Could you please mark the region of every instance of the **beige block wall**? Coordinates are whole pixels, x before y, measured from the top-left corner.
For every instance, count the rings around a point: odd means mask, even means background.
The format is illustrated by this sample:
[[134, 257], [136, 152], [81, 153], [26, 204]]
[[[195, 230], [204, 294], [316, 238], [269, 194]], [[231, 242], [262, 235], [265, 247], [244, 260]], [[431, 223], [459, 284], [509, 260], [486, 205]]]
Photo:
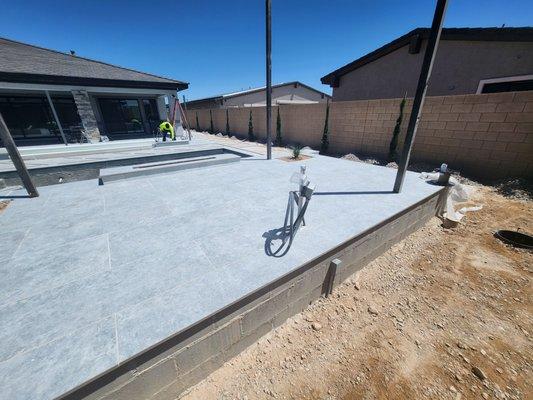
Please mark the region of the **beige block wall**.
[[[517, 176], [533, 177], [533, 91], [488, 94], [426, 97], [411, 159], [439, 164], [445, 161], [452, 167], [482, 178]], [[387, 154], [401, 99], [382, 99], [330, 103], [329, 131], [330, 135], [330, 151], [337, 154], [356, 153], [383, 157]], [[325, 118], [326, 104], [281, 105], [282, 135], [285, 143], [299, 143], [319, 149]], [[249, 113], [252, 109], [255, 135], [261, 139], [265, 138], [266, 115], [264, 107], [229, 108], [230, 129], [232, 134], [242, 137], [247, 137]], [[189, 111], [189, 120], [195, 129], [195, 113], [198, 112], [201, 130], [209, 129], [209, 110]], [[225, 133], [226, 109], [212, 110], [215, 131]], [[400, 142], [402, 144], [412, 105], [412, 99], [408, 99], [405, 109]], [[272, 109], [272, 134], [275, 138], [277, 106]]]

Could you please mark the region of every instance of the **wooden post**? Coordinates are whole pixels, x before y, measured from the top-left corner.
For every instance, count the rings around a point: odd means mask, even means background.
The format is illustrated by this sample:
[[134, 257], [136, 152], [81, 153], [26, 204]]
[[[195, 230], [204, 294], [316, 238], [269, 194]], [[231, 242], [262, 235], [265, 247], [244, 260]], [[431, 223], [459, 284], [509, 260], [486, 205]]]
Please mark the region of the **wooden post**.
[[327, 275], [326, 289], [324, 295], [326, 298], [330, 296], [331, 295], [333, 291], [334, 283], [337, 272], [338, 269], [342, 262], [338, 259], [333, 259], [330, 263], [328, 270]]
[[38, 197], [39, 194], [35, 186], [32, 181], [28, 171], [22, 158], [18, 150], [6, 124], [1, 114], [0, 115], [0, 137], [18, 173], [27, 192], [30, 197]]
[[399, 165], [394, 185], [393, 192], [398, 193], [401, 191], [405, 175], [409, 162], [410, 156], [416, 133], [429, 81], [440, 38], [445, 13], [447, 5], [447, 0], [438, 0], [425, 52], [412, 109], [405, 139], [402, 150], [402, 154]]

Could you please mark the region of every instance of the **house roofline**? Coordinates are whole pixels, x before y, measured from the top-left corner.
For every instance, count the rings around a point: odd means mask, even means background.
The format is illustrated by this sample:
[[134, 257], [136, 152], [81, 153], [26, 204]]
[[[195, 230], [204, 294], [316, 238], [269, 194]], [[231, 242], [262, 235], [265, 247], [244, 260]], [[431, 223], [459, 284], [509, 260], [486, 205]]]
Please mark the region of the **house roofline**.
[[[186, 102], [187, 105], [194, 105], [202, 102], [219, 100], [232, 98], [244, 95], [255, 93], [266, 90], [266, 87], [261, 87], [242, 91], [225, 94], [209, 97], [192, 100]], [[272, 89], [280, 87], [292, 85], [297, 84], [301, 86], [305, 87], [313, 91], [326, 96], [331, 99], [331, 95], [323, 92], [310, 86], [298, 81], [292, 81], [273, 85], [272, 84]]]
[[[494, 28], [443, 28], [440, 40], [481, 41], [529, 42], [533, 40], [533, 27], [524, 27]], [[321, 82], [337, 88], [339, 78], [344, 75], [378, 59], [398, 49], [410, 44], [420, 44], [421, 40], [428, 39], [430, 28], [416, 28], [379, 48], [363, 56], [322, 77]]]
[[188, 88], [188, 83], [180, 82], [158, 82], [146, 81], [130, 80], [108, 79], [80, 77], [52, 75], [31, 74], [23, 73], [0, 72], [0, 81], [18, 83], [50, 84], [55, 85], [73, 85], [86, 86], [109, 87], [140, 88], [150, 89], [173, 90], [180, 91]]
[[[12, 75], [16, 79], [21, 79], [18, 77], [24, 75], [31, 79], [37, 79], [26, 82], [33, 83], [71, 84], [79, 84], [70, 79], [90, 80], [93, 86], [120, 86], [116, 84], [123, 82], [127, 85], [130, 83], [138, 82], [145, 86], [122, 86], [126, 87], [153, 88], [160, 89], [171, 89], [172, 86], [178, 90], [183, 90], [188, 88], [189, 83], [129, 68], [81, 56], [69, 54], [56, 50], [19, 41], [5, 37], [0, 37], [0, 39], [19, 44], [54, 53], [91, 62], [109, 66], [116, 68], [141, 74], [168, 81], [169, 82], [160, 82], [125, 80], [106, 79], [98, 78], [62, 76], [57, 75], [29, 74], [10, 72], [0, 72], [0, 80], [12, 82], [22, 82], [19, 80], [7, 80]], [[164, 84], [159, 87], [150, 84]], [[114, 82], [114, 85], [107, 84], [107, 82]], [[44, 83], [44, 80], [49, 79], [51, 80]], [[98, 85], [96, 82], [102, 82]]]

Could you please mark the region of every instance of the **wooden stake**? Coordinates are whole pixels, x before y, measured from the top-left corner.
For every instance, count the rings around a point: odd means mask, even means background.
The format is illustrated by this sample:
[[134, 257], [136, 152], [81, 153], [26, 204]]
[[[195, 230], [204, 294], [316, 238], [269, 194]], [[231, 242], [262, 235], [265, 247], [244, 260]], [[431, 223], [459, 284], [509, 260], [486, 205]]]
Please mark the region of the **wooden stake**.
[[1, 114], [0, 115], [0, 137], [18, 173], [27, 192], [30, 197], [38, 197], [39, 195], [38, 191], [33, 183], [29, 173], [12, 137], [6, 124]]

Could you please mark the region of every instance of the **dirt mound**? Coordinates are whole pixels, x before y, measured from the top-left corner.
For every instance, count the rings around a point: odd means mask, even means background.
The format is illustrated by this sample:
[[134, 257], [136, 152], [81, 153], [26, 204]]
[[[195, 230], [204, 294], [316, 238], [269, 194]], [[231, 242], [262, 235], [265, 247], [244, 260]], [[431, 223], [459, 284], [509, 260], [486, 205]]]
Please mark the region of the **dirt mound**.
[[197, 399], [343, 399], [529, 399], [533, 392], [533, 348], [530, 337], [533, 329], [531, 274], [533, 263], [533, 253], [510, 247], [493, 238], [492, 230], [520, 227], [532, 231], [533, 210], [528, 203], [507, 199], [490, 188], [478, 188], [473, 200], [485, 205], [483, 210], [467, 215], [455, 230], [445, 230], [437, 218], [375, 260], [350, 280], [339, 286], [329, 298], [317, 301], [303, 313], [292, 318], [193, 388], [183, 398], [188, 400]]

